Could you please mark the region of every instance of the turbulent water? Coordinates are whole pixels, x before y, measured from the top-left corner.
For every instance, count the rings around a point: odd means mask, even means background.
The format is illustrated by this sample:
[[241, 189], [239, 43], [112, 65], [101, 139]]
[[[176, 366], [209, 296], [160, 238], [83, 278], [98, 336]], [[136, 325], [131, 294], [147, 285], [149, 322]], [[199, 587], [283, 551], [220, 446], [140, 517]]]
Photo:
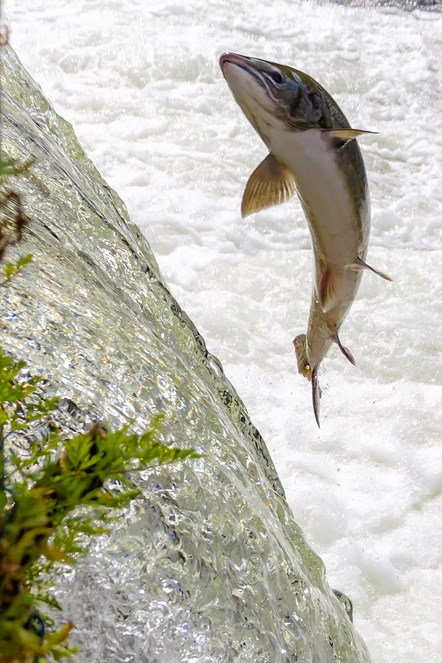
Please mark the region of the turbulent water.
[[[9, 0], [6, 6], [12, 42], [23, 61], [61, 113], [72, 122], [85, 149], [128, 206], [131, 218], [147, 237], [175, 296], [203, 333], [210, 350], [218, 355], [269, 447], [296, 518], [327, 565], [329, 579], [353, 599], [356, 623], [377, 663], [441, 661], [442, 510], [441, 389], [442, 124], [440, 110], [441, 90], [442, 16], [439, 11], [408, 10], [419, 3], [403, 3], [403, 7], [350, 6], [294, 1], [134, 1]], [[392, 285], [365, 273], [359, 296], [342, 330], [342, 339], [358, 359], [355, 369], [334, 349], [322, 367], [322, 428], [318, 432], [312, 417], [309, 386], [297, 373], [291, 340], [306, 327], [311, 287], [311, 252], [308, 230], [299, 205], [293, 202], [242, 222], [239, 212], [240, 197], [248, 176], [266, 152], [236, 106], [218, 69], [218, 56], [227, 49], [290, 64], [313, 75], [331, 92], [355, 127], [381, 132], [360, 140], [368, 172], [374, 218], [368, 261], [395, 277]]]
[[[165, 286], [148, 245], [128, 221], [122, 203], [101, 178], [76, 141], [70, 125], [58, 118], [10, 50], [2, 47], [2, 149], [21, 163], [30, 157], [35, 163], [16, 183], [31, 215], [25, 242], [8, 253], [32, 252], [33, 262], [2, 291], [0, 345], [27, 364], [27, 371], [42, 376], [41, 391], [62, 396], [59, 406], [51, 415], [64, 433], [82, 432], [97, 418], [116, 428], [128, 424], [141, 431], [157, 411], [164, 415], [163, 440], [199, 451], [201, 459], [144, 472], [137, 478], [142, 494], [119, 517], [109, 537], [104, 537], [68, 577], [57, 583], [56, 593], [66, 619], [76, 625], [72, 643], [79, 645], [78, 663], [220, 662], [239, 660], [252, 663], [287, 663], [291, 661], [369, 663], [365, 647], [351, 627], [344, 598], [340, 603], [325, 582], [323, 562], [307, 545], [292, 517], [268, 451], [216, 359], [207, 352], [203, 339]], [[50, 427], [43, 422], [34, 427], [30, 437], [44, 442]], [[8, 438], [8, 445], [25, 442]]]

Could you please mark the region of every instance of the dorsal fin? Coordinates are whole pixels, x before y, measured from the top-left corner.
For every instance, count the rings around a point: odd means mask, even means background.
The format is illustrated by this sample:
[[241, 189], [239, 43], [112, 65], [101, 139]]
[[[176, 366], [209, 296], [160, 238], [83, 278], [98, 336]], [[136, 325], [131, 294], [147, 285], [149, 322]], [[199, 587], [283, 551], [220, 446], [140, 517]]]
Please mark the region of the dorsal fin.
[[352, 140], [362, 135], [367, 134], [377, 134], [378, 132], [363, 130], [347, 128], [348, 129], [322, 129], [332, 141], [334, 141], [338, 148], [342, 147]]
[[389, 275], [383, 272], [372, 267], [365, 262], [361, 258], [357, 258], [356, 262], [346, 266], [356, 271], [368, 270], [376, 274], [385, 280], [392, 282], [393, 280]]
[[248, 181], [243, 195], [241, 209], [241, 214], [243, 218], [251, 214], [272, 206], [280, 204], [292, 198], [295, 192], [296, 187], [294, 178], [291, 172], [286, 166], [282, 164], [270, 153], [259, 165], [253, 172]]

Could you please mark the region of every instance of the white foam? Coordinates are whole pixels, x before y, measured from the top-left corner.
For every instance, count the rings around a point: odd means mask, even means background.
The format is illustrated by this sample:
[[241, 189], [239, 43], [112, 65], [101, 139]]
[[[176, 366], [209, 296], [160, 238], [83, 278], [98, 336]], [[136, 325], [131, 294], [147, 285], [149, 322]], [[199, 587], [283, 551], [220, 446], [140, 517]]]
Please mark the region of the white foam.
[[[442, 273], [442, 134], [440, 121], [442, 14], [382, 9], [368, 9], [282, 0], [266, 3], [239, 1], [89, 0], [81, 5], [63, 0], [7, 0], [6, 10], [19, 56], [61, 114], [73, 123], [81, 143], [111, 185], [118, 191], [155, 250], [160, 265], [177, 298], [205, 336], [209, 348], [220, 359], [272, 451], [296, 519], [327, 564], [329, 581], [353, 598], [355, 621], [377, 663], [442, 661], [442, 570], [441, 514], [442, 510], [441, 383]], [[361, 139], [371, 189], [373, 225], [368, 262], [394, 276], [393, 285], [367, 273], [341, 335], [359, 363], [353, 368], [334, 347], [322, 370], [322, 428], [318, 432], [312, 415], [309, 384], [297, 374], [292, 339], [306, 328], [310, 296], [312, 263], [307, 227], [298, 203], [291, 203], [243, 221], [238, 210], [247, 177], [267, 152], [234, 102], [218, 68], [218, 56], [226, 49], [286, 63], [313, 74], [336, 98], [356, 128], [381, 131], [378, 135]]]

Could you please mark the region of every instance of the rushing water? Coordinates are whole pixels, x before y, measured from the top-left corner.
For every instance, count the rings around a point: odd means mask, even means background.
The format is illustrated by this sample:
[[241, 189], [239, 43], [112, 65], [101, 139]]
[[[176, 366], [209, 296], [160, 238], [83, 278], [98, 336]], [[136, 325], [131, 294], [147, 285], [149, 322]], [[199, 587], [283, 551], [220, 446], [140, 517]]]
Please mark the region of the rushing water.
[[[442, 512], [441, 383], [442, 130], [441, 97], [442, 14], [435, 11], [277, 0], [273, 2], [180, 0], [118, 1], [8, 0], [6, 7], [14, 48], [56, 107], [74, 125], [83, 147], [127, 204], [132, 219], [148, 238], [171, 290], [205, 336], [209, 349], [220, 358], [270, 449], [297, 521], [326, 563], [330, 581], [353, 598], [356, 623], [377, 663], [441, 661]], [[317, 431], [312, 414], [309, 385], [297, 374], [291, 340], [306, 327], [311, 285], [310, 239], [299, 204], [291, 203], [242, 221], [239, 212], [240, 197], [248, 176], [266, 152], [236, 106], [218, 69], [218, 55], [226, 49], [288, 63], [313, 75], [333, 94], [355, 127], [381, 132], [361, 140], [371, 191], [373, 223], [369, 262], [395, 277], [392, 285], [365, 273], [360, 293], [340, 336], [359, 362], [355, 369], [334, 349], [322, 367], [322, 429]]]
[[[210, 663], [240, 660], [246, 663], [287, 663], [294, 660], [322, 662], [369, 663], [367, 651], [350, 624], [345, 598], [339, 601], [326, 583], [323, 562], [309, 547], [290, 512], [268, 451], [234, 390], [224, 376], [218, 361], [206, 351], [204, 340], [167, 290], [147, 243], [129, 222], [123, 204], [99, 175], [78, 144], [69, 124], [57, 116], [9, 47], [2, 49], [2, 149], [20, 162], [33, 158], [32, 172], [22, 175], [16, 183], [32, 215], [24, 242], [8, 251], [13, 260], [19, 252], [32, 252], [34, 262], [2, 290], [0, 346], [27, 363], [27, 371], [45, 378], [38, 386], [42, 393], [58, 393], [62, 398], [50, 417], [67, 435], [82, 431], [97, 417], [108, 425], [145, 428], [155, 412], [163, 412], [162, 439], [192, 448], [203, 455], [196, 461], [151, 469], [137, 476], [141, 496], [119, 515], [109, 535], [96, 542], [93, 551], [81, 559], [72, 574], [61, 577], [55, 589], [65, 618], [76, 624], [72, 639], [80, 648], [76, 663]], [[44, 442], [52, 424], [41, 422], [27, 435]], [[26, 441], [7, 437], [7, 448]]]

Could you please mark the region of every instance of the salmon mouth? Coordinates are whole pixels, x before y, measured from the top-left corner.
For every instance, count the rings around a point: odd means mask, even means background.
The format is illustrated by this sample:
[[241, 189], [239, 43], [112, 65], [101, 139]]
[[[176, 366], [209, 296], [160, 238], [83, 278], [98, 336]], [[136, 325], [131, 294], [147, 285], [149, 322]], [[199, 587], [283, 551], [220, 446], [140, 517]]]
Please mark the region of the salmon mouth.
[[250, 70], [245, 65], [245, 61], [249, 59], [247, 56], [243, 56], [239, 54], [228, 52], [221, 54], [219, 61], [219, 65], [224, 74], [224, 66], [227, 64], [231, 64], [247, 70], [248, 71]]
[[[227, 52], [221, 55], [219, 59], [219, 64], [222, 72], [225, 79], [229, 82], [228, 69], [237, 68], [245, 72], [250, 76], [254, 78], [257, 83], [259, 83], [260, 87], [265, 88], [261, 73], [251, 62], [252, 58], [234, 53]], [[234, 74], [232, 74], [233, 78]]]

